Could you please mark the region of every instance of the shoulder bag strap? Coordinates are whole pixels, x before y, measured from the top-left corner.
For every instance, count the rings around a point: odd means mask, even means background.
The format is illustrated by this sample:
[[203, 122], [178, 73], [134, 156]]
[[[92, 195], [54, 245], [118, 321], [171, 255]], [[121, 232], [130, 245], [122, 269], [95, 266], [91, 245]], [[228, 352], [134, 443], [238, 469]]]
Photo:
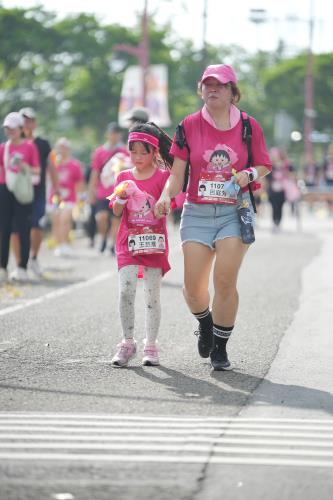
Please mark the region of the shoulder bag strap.
[[[176, 139], [175, 141], [177, 145], [180, 149], [186, 148], [188, 152], [189, 156], [190, 154], [190, 149], [188, 144], [186, 140], [185, 130], [183, 125], [183, 121], [177, 126], [176, 131]], [[186, 165], [184, 181], [183, 185], [182, 192], [186, 192], [187, 188], [190, 170], [190, 163], [189, 158], [186, 164]]]
[[7, 140], [5, 144], [4, 151], [4, 166], [5, 170], [8, 170], [9, 168], [9, 154], [10, 140]]
[[[242, 141], [246, 143], [248, 155], [247, 163], [245, 168], [248, 168], [252, 166], [253, 157], [252, 154], [252, 128], [249, 117], [247, 114], [242, 111], [240, 111], [242, 123]], [[255, 213], [257, 213], [256, 205], [251, 185], [251, 183], [248, 184], [251, 202]]]

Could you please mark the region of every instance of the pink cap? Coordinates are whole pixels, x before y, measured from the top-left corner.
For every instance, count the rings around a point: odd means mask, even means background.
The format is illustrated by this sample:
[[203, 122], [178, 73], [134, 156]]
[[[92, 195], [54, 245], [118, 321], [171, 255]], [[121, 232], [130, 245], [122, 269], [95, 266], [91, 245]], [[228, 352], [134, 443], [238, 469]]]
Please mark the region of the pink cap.
[[220, 83], [225, 84], [230, 82], [237, 83], [237, 78], [235, 73], [232, 67], [228, 65], [224, 64], [217, 65], [211, 65], [206, 68], [202, 76], [200, 83], [203, 83], [208, 77], [212, 77], [218, 80]]

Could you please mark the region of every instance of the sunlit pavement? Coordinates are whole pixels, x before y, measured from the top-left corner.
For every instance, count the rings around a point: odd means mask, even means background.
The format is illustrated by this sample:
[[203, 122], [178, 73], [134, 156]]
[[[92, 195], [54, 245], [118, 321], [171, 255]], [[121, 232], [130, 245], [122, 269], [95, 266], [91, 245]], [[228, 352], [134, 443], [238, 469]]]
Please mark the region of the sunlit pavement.
[[109, 255], [101, 256], [80, 239], [74, 241], [75, 259], [56, 259], [48, 249], [43, 250], [42, 261], [48, 273], [40, 282], [1, 288], [0, 309], [0, 500], [62, 500], [147, 499], [253, 499], [262, 498], [331, 499], [333, 457], [332, 338], [332, 236], [333, 221], [322, 207], [312, 213], [302, 210], [301, 226], [288, 214], [288, 207], [279, 233], [272, 233], [268, 206], [257, 223], [257, 241], [246, 257], [239, 280], [240, 304], [239, 315], [229, 352], [235, 371], [227, 373], [211, 373], [208, 362], [198, 357], [194, 335], [195, 322], [189, 314], [182, 298], [182, 261], [177, 232], [170, 227], [172, 271], [164, 278], [162, 292], [163, 315], [160, 332], [161, 366], [157, 368], [141, 367], [144, 322], [141, 283], [138, 288], [136, 322], [139, 354], [128, 369], [115, 370], [110, 367], [110, 358], [121, 335], [117, 308], [117, 272], [115, 262]]

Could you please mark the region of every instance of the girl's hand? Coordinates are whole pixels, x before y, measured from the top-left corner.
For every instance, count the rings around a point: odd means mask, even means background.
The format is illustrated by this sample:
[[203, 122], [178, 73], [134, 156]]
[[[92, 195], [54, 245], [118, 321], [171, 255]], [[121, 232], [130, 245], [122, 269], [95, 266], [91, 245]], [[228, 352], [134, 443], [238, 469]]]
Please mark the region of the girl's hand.
[[154, 214], [156, 218], [161, 218], [169, 214], [170, 211], [171, 199], [167, 196], [162, 197], [157, 202], [154, 208]]

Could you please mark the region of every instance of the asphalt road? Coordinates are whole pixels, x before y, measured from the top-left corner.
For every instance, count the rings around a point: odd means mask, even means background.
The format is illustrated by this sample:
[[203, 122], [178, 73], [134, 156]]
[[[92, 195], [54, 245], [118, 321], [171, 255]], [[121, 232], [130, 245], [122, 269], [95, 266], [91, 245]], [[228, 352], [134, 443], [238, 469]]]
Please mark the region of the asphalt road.
[[[325, 282], [331, 270], [325, 267], [319, 277], [323, 262], [329, 266], [325, 237], [333, 228], [332, 220], [304, 219], [303, 231], [297, 231], [293, 220], [287, 222], [281, 234], [272, 235], [265, 220], [259, 221], [256, 244], [248, 252], [239, 279], [240, 309], [229, 352], [235, 371], [212, 373], [208, 363], [198, 357], [193, 333], [196, 323], [187, 310], [182, 297], [182, 260], [177, 232], [170, 228], [172, 270], [162, 281], [162, 321], [159, 338], [161, 367], [141, 367], [141, 359], [144, 319], [141, 283], [138, 288], [136, 318], [139, 354], [128, 369], [113, 369], [110, 360], [120, 338], [120, 326], [117, 311], [117, 273], [115, 260], [89, 249], [84, 238], [74, 242], [75, 259], [56, 259], [48, 249], [43, 249], [44, 280], [22, 286], [0, 288], [0, 500], [37, 500], [172, 499], [218, 499], [332, 498], [333, 438], [332, 370], [325, 367], [329, 364], [332, 342], [328, 336], [321, 342], [330, 308], [323, 297], [332, 297], [332, 281]], [[316, 297], [311, 296], [312, 283], [316, 291]], [[312, 327], [303, 339], [308, 324]], [[314, 302], [317, 310], [310, 314]]]

